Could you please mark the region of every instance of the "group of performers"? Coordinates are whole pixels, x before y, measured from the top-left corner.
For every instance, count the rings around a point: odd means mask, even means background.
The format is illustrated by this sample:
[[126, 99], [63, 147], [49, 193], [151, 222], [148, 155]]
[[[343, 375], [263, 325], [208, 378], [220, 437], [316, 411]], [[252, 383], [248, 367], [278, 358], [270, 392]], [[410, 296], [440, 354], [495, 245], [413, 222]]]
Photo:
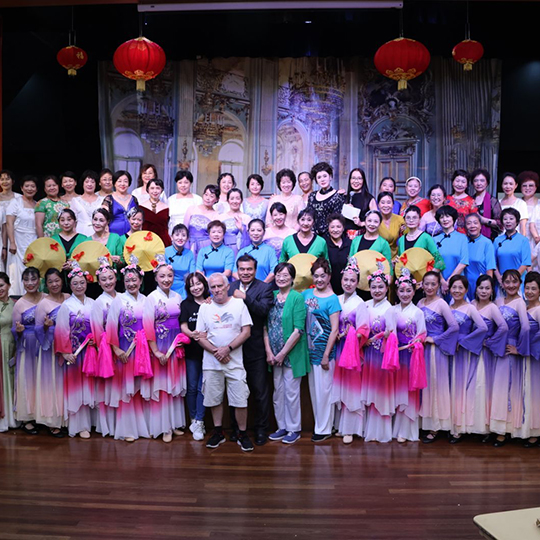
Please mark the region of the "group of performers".
[[[430, 187], [427, 200], [421, 197], [422, 181], [414, 176], [406, 180], [406, 201], [396, 201], [396, 182], [391, 177], [380, 179], [377, 198], [370, 194], [364, 170], [351, 170], [347, 191], [334, 189], [332, 166], [318, 162], [310, 172], [279, 171], [276, 176], [277, 194], [263, 198], [264, 180], [257, 174], [249, 175], [245, 199], [232, 174], [224, 173], [200, 195], [190, 192], [194, 176], [187, 170], [176, 174], [177, 193], [167, 198], [154, 165], [142, 166], [138, 188], [130, 194], [131, 177], [127, 171], [85, 171], [80, 180], [82, 195], [77, 195], [74, 173], [44, 178], [46, 198], [36, 203], [37, 179], [25, 176], [20, 184], [22, 195], [14, 192], [11, 172], [0, 171], [0, 211], [4, 217], [2, 257], [6, 272], [0, 272], [0, 321], [2, 364], [0, 386], [0, 431], [18, 428], [35, 435], [44, 425], [52, 435], [90, 437], [92, 431], [130, 442], [140, 437], [161, 437], [166, 443], [189, 428], [195, 440], [205, 439], [203, 340], [210, 339], [197, 322], [199, 307], [212, 302], [208, 280], [214, 273], [236, 282], [247, 298], [251, 284], [239, 271], [239, 262], [253, 261], [256, 280], [264, 283], [272, 299], [262, 313], [246, 300], [253, 326], [260, 325], [260, 342], [274, 385], [273, 401], [277, 428], [268, 439], [293, 445], [301, 436], [300, 382], [307, 375], [315, 423], [312, 441], [319, 443], [338, 433], [348, 445], [357, 437], [376, 442], [435, 441], [445, 431], [453, 444], [472, 432], [500, 447], [511, 437], [523, 439], [526, 446], [540, 445], [540, 329], [540, 275], [538, 271], [540, 207], [536, 193], [540, 183], [536, 172], [503, 175], [504, 198], [499, 202], [487, 192], [490, 178], [487, 170], [455, 171], [450, 197], [442, 184]], [[51, 265], [33, 247], [42, 236], [52, 251], [66, 253], [61, 265]], [[159, 241], [145, 268], [136, 257], [150, 240]], [[106, 248], [98, 262], [85, 267], [93, 243]], [[523, 199], [513, 194], [520, 185]], [[302, 194], [294, 194], [297, 182]]]

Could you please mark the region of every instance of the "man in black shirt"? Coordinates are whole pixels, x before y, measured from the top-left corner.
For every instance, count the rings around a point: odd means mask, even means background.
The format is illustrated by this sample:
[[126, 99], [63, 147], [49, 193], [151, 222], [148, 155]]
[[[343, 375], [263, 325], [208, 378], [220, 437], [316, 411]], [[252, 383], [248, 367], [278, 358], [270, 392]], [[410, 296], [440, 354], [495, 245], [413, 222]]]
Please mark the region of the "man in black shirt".
[[[266, 320], [274, 299], [271, 285], [263, 282], [255, 278], [257, 262], [251, 255], [242, 255], [237, 261], [237, 268], [239, 280], [232, 283], [230, 287], [230, 293], [235, 297], [244, 300], [253, 321], [251, 329], [251, 335], [243, 345], [243, 360], [247, 375], [247, 381], [251, 395], [255, 403], [255, 444], [262, 445], [267, 442], [267, 433], [269, 426], [270, 401], [269, 375], [263, 336], [263, 331]], [[238, 430], [234, 416], [234, 409], [231, 408], [231, 420], [233, 431], [231, 438], [233, 442], [237, 436]]]

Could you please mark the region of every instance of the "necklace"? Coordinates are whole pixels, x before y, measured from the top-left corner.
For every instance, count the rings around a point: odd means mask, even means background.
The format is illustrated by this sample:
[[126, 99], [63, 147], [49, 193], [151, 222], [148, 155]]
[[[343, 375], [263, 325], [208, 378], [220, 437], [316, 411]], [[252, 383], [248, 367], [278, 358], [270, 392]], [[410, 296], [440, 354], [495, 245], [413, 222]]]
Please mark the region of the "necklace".
[[320, 187], [319, 192], [321, 195], [325, 195], [333, 191], [333, 187], [331, 186], [330, 186], [326, 188], [321, 188]]
[[153, 202], [155, 201], [150, 200], [153, 213], [157, 213], [156, 210], [158, 202]]

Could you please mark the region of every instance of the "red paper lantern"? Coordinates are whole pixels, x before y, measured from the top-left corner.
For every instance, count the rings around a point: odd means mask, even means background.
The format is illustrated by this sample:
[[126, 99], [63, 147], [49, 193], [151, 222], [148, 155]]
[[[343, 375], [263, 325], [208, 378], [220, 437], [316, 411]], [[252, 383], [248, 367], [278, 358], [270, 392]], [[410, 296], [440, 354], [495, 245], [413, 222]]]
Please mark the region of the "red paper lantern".
[[136, 87], [138, 91], [145, 91], [145, 81], [150, 80], [159, 75], [165, 66], [166, 62], [166, 57], [162, 48], [157, 44], [144, 37], [130, 40], [120, 45], [114, 53], [113, 62], [117, 70], [124, 76], [137, 82]]
[[86, 64], [88, 57], [86, 52], [81, 48], [74, 46], [67, 46], [60, 50], [57, 55], [57, 60], [61, 66], [68, 70], [68, 76], [76, 76], [77, 70], [81, 68]]
[[382, 45], [375, 54], [374, 60], [377, 70], [383, 75], [394, 80], [398, 80], [398, 90], [402, 90], [407, 88], [407, 81], [415, 78], [420, 75], [428, 68], [430, 61], [430, 54], [427, 48], [422, 44], [415, 40], [407, 38], [397, 38]]
[[452, 55], [456, 61], [463, 65], [465, 71], [471, 71], [473, 64], [482, 58], [484, 51], [482, 44], [474, 40], [466, 39], [458, 44], [453, 48]]

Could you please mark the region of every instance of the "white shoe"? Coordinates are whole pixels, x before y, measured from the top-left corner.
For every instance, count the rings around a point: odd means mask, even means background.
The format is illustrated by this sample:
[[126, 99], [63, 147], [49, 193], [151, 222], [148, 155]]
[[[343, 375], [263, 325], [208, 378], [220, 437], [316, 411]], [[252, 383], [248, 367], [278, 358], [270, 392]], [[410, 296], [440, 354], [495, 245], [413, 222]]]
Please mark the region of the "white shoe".
[[163, 434], [162, 438], [164, 443], [169, 443], [172, 441], [173, 435], [172, 430], [169, 431]]
[[202, 421], [197, 421], [193, 428], [192, 433], [193, 431], [193, 439], [197, 441], [205, 440], [204, 439], [205, 435], [204, 422]]
[[343, 436], [343, 443], [346, 444], [351, 444], [353, 441], [353, 436], [349, 434]]

